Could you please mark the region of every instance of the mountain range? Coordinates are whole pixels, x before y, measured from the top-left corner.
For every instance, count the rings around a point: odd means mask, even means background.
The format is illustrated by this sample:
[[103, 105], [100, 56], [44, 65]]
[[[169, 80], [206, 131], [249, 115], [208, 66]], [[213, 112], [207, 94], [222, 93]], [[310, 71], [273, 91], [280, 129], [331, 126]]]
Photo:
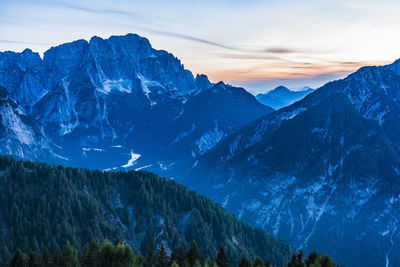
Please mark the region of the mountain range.
[[[1, 146], [1, 152], [25, 158], [43, 158], [43, 154], [53, 154], [53, 162], [84, 167], [107, 169], [121, 168], [121, 166], [131, 167], [140, 156], [144, 166], [156, 163], [164, 168], [171, 157], [163, 156], [172, 151], [180, 157], [203, 154], [210, 149], [222, 138], [252, 120], [268, 113], [274, 110], [258, 103], [254, 97], [245, 90], [220, 83], [213, 85], [205, 75], [193, 76], [173, 55], [161, 50], [154, 50], [147, 39], [133, 34], [122, 36], [113, 36], [105, 40], [94, 36], [90, 41], [80, 40], [54, 47], [44, 53], [43, 59], [37, 54], [28, 49], [20, 53], [6, 52], [0, 53], [0, 84], [3, 88], [3, 95], [15, 103], [15, 107], [31, 117], [27, 125], [8, 116], [15, 116], [4, 113], [3, 124], [14, 122], [13, 126], [5, 125], [9, 133], [1, 139], [7, 144], [10, 136], [17, 136], [12, 146]], [[39, 138], [41, 142], [27, 140], [32, 136]], [[30, 130], [19, 131], [20, 127]]]
[[[307, 251], [314, 247], [327, 251], [337, 260], [351, 266], [361, 265], [366, 266], [396, 266], [400, 260], [399, 255], [395, 251], [399, 250], [400, 238], [398, 230], [399, 195], [400, 183], [399, 131], [400, 83], [399, 60], [390, 65], [379, 67], [365, 67], [343, 79], [329, 83], [294, 104], [269, 114], [239, 130], [225, 139], [221, 143], [199, 160], [190, 180], [185, 182], [200, 192], [204, 192], [223, 206], [248, 221], [271, 232], [277, 237], [300, 249]], [[206, 190], [203, 185], [214, 185]]]
[[269, 102], [272, 107], [261, 104], [263, 96], [254, 97], [244, 89], [218, 82], [213, 85], [204, 74], [195, 76], [183, 66], [179, 60], [167, 52], [153, 49], [148, 40], [137, 35], [129, 34], [102, 39], [94, 36], [90, 41], [80, 40], [54, 47], [44, 53], [43, 59], [36, 53], [26, 50], [21, 53], [7, 52], [0, 53], [0, 89], [1, 95], [0, 152], [26, 159], [105, 170], [145, 169], [176, 180], [206, 195], [242, 219], [268, 231], [274, 236], [307, 253], [316, 250], [320, 253], [326, 252], [338, 262], [350, 266], [396, 266], [400, 264], [400, 257], [394, 252], [400, 249], [399, 217], [400, 139], [400, 60], [386, 66], [364, 67], [344, 79], [331, 82], [300, 97], [281, 87], [269, 93], [269, 97], [276, 95], [288, 102]]
[[314, 89], [306, 87], [299, 91], [292, 91], [287, 88], [283, 86], [280, 86], [266, 93], [261, 93], [256, 96], [257, 100], [263, 104], [271, 107], [275, 109], [279, 109], [290, 105], [299, 100], [303, 98], [308, 94], [312, 92]]

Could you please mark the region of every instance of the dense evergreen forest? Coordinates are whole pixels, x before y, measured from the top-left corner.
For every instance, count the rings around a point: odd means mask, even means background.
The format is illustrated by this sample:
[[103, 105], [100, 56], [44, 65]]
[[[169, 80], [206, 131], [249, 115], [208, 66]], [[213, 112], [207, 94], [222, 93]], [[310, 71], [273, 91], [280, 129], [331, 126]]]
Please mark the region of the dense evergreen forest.
[[30, 249], [39, 253], [47, 247], [51, 254], [57, 254], [57, 248], [62, 248], [66, 242], [84, 254], [84, 246], [97, 239], [101, 244], [105, 239], [114, 240], [116, 236], [120, 237], [122, 244], [128, 245], [144, 256], [153, 240], [159, 247], [162, 241], [169, 252], [179, 245], [186, 249], [190, 247], [191, 241], [196, 240], [199, 248], [206, 258], [215, 259], [222, 243], [231, 263], [235, 265], [239, 263], [243, 254], [252, 260], [258, 255], [276, 265], [281, 266], [288, 262], [295, 251], [287, 245], [273, 238], [266, 232], [256, 229], [241, 221], [207, 198], [173, 181], [160, 178], [151, 173], [138, 171], [114, 172], [63, 167], [34, 162], [14, 160], [11, 156], [0, 156], [0, 259], [6, 263], [18, 247], [27, 253]]
[[[86, 267], [108, 267], [112, 266], [121, 267], [189, 267], [232, 267], [230, 260], [225, 251], [224, 246], [220, 246], [218, 253], [214, 260], [204, 257], [194, 240], [187, 251], [181, 246], [176, 247], [170, 254], [162, 241], [157, 251], [153, 242], [150, 243], [146, 257], [139, 254], [135, 254], [132, 248], [128, 245], [123, 243], [118, 238], [113, 245], [106, 239], [100, 247], [97, 241], [93, 241], [90, 246], [84, 246], [80, 252], [73, 248], [68, 241], [62, 250], [58, 249], [52, 257], [47, 248], [43, 249], [40, 258], [37, 253], [31, 250], [28, 255], [22, 253], [20, 249], [16, 250], [8, 262], [8, 267], [73, 267], [77, 266]], [[325, 254], [321, 256], [314, 252], [305, 258], [300, 250], [298, 253], [293, 255], [291, 260], [284, 267], [334, 267], [339, 266], [334, 263], [332, 259]], [[253, 261], [249, 260], [247, 256], [243, 254], [237, 267], [273, 267], [269, 261], [263, 261], [260, 257], [256, 257]]]

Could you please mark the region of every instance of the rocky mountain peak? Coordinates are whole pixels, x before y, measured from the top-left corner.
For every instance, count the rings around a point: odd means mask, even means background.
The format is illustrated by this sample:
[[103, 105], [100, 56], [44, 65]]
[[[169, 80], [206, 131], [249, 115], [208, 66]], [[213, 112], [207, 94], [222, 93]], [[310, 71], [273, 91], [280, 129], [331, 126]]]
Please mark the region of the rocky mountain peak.
[[271, 91], [280, 92], [288, 92], [290, 91], [287, 87], [283, 86], [279, 86], [277, 87]]

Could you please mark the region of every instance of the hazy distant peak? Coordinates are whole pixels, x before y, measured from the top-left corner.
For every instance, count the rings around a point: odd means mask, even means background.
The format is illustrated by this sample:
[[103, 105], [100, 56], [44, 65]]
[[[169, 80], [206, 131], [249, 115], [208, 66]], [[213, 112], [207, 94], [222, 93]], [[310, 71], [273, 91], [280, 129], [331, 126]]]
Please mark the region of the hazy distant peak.
[[303, 90], [299, 91], [293, 91], [284, 86], [278, 86], [278, 87], [264, 94], [259, 94], [256, 96], [257, 100], [263, 104], [274, 108], [275, 109], [279, 109], [283, 107], [287, 106], [301, 99], [309, 93], [313, 91], [314, 90], [309, 87], [304, 87]]
[[272, 93], [272, 91], [279, 92], [290, 92], [290, 91], [287, 87], [283, 86], [279, 86], [277, 87], [271, 91]]

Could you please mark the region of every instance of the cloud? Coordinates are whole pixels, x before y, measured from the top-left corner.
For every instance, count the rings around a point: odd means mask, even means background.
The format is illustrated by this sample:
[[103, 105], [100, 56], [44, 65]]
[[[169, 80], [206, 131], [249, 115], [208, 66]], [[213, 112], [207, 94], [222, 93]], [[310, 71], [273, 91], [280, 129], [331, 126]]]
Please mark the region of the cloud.
[[106, 13], [110, 14], [123, 15], [129, 16], [131, 13], [117, 9], [107, 8], [85, 7], [85, 6], [74, 4], [70, 2], [60, 1], [55, 0], [53, 1], [44, 0], [40, 1], [24, 0], [20, 0], [15, 2], [21, 2], [30, 4], [34, 5], [51, 6], [60, 7], [68, 9], [76, 10], [93, 13], [101, 13], [105, 14]]
[[99, 2], [93, 1], [82, 1], [83, 3], [87, 3], [92, 5], [84, 5], [78, 4], [73, 1], [59, 1], [55, 0], [51, 1], [47, 0], [35, 1], [29, 0], [20, 0], [20, 2], [24, 2], [36, 6], [40, 5], [44, 7], [51, 7], [72, 10], [89, 13], [101, 15], [103, 16], [108, 14], [109, 15], [121, 16], [126, 17], [139, 19], [144, 22], [148, 24], [155, 24], [155, 21], [162, 19], [159, 17], [154, 15], [150, 16], [143, 13], [132, 12], [126, 8], [122, 10], [123, 9], [116, 9], [109, 6], [100, 6]]
[[234, 51], [247, 53], [252, 55], [237, 55], [221, 54], [222, 57], [228, 58], [255, 59], [273, 59], [282, 60], [284, 59], [274, 56], [258, 56], [257, 54], [263, 53], [272, 54], [279, 54], [302, 53], [306, 53], [313, 54], [317, 51], [307, 51], [295, 49], [284, 47], [272, 47], [265, 49], [261, 50], [257, 49], [245, 48], [235, 46], [221, 43], [185, 34], [167, 31], [145, 27], [137, 26], [133, 27], [152, 33], [159, 34], [171, 37], [183, 39], [199, 43], [221, 48]]
[[142, 30], [157, 34], [183, 39], [191, 41], [208, 45], [212, 46], [226, 49], [230, 50], [241, 51], [242, 49], [232, 46], [223, 44], [208, 40], [188, 35], [184, 34], [166, 31], [155, 29], [145, 27], [137, 26], [133, 26], [135, 27]]
[[271, 47], [261, 51], [263, 52], [277, 54], [284, 54], [297, 53], [302, 52], [302, 51], [289, 48], [283, 47]]
[[41, 42], [32, 42], [24, 41], [10, 40], [0, 39], [0, 43], [18, 44], [29, 45], [36, 45], [49, 46], [53, 45], [53, 44]]
[[251, 54], [236, 54], [220, 53], [222, 54], [218, 54], [218, 56], [223, 58], [240, 59], [261, 60], [271, 60], [288, 61], [280, 57], [275, 56]]
[[387, 61], [329, 61], [330, 63], [347, 66], [348, 67], [358, 67], [376, 65], [384, 65], [390, 63]]
[[[153, 14], [151, 15], [142, 12], [140, 13], [131, 11], [129, 5], [123, 9], [114, 8], [111, 6], [102, 6], [98, 4], [94, 5], [82, 4], [77, 1], [73, 1], [55, 0], [51, 1], [47, 0], [18, 0], [18, 2], [23, 2], [31, 5], [56, 8], [72, 10], [102, 15], [103, 17], [107, 14], [116, 16], [117, 17], [125, 17], [123, 24], [134, 28], [152, 33], [190, 41], [210, 46], [224, 49], [234, 51], [252, 54], [258, 54], [262, 53], [273, 54], [279, 54], [300, 53], [301, 51], [296, 49], [285, 47], [269, 47], [265, 49], [253, 48], [245, 48], [223, 43], [183, 33], [163, 30], [160, 26], [165, 26], [165, 24], [159, 24], [166, 19]], [[236, 58], [249, 58], [252, 56], [236, 56]], [[84, 3], [95, 3], [91, 1], [81, 2]], [[253, 56], [253, 60], [257, 58], [257, 56]], [[112, 23], [114, 24], [119, 22], [113, 21]], [[142, 26], [141, 23], [143, 23], [147, 26]], [[267, 59], [266, 55], [263, 59]], [[134, 23], [133, 21], [138, 22], [140, 23]]]
[[112, 9], [106, 8], [108, 9], [103, 8], [83, 7], [85, 6], [76, 5], [69, 3], [64, 2], [50, 1], [52, 2], [47, 2], [47, 5], [50, 5], [63, 7], [69, 9], [77, 10], [87, 12], [94, 13], [109, 14], [122, 15], [127, 16], [131, 16], [132, 14], [131, 12], [121, 11], [123, 10]]
[[[156, 20], [161, 21], [164, 19], [155, 15], [150, 16], [139, 13], [128, 11], [110, 8], [89, 7], [62, 1], [42, 1], [42, 4], [49, 6], [54, 6], [74, 10], [91, 13], [98, 14], [108, 14], [120, 16], [125, 16], [131, 18], [140, 19], [140, 21], [148, 24], [157, 25]], [[132, 27], [146, 31], [151, 33], [163, 35], [168, 36], [175, 38], [183, 39], [220, 48], [237, 51], [248, 51], [246, 50], [232, 46], [193, 36], [175, 32], [161, 30], [161, 29], [147, 27], [136, 25], [128, 24]]]

